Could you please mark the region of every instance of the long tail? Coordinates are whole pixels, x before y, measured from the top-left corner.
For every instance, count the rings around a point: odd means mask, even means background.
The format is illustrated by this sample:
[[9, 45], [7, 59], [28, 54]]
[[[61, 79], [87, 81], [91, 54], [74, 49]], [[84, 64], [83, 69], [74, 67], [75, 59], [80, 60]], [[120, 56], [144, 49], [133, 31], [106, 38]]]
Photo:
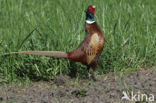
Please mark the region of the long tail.
[[4, 54], [2, 54], [2, 56], [14, 54], [26, 54], [39, 55], [47, 56], [59, 58], [68, 58], [68, 53], [67, 52], [53, 51], [21, 51], [17, 52], [13, 52]]

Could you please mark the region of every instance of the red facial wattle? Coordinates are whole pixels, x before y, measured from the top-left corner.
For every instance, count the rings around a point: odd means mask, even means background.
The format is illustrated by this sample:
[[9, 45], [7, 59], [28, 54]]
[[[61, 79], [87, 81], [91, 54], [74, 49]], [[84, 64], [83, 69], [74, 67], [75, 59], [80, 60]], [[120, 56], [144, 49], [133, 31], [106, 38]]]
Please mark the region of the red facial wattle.
[[91, 4], [88, 8], [89, 12], [93, 14], [94, 14], [95, 10]]

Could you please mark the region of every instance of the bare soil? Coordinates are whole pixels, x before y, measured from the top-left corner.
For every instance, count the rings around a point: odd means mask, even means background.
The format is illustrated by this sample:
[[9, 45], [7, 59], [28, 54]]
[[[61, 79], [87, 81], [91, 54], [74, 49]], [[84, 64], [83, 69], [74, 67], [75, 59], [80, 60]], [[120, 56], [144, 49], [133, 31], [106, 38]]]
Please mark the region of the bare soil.
[[83, 80], [79, 80], [74, 78], [70, 78], [70, 77], [66, 75], [64, 76], [62, 75], [57, 77], [54, 81], [48, 82], [44, 81], [36, 82], [32, 82], [28, 84], [17, 83], [10, 85], [4, 85], [0, 86], [0, 103], [149, 103], [147, 102], [131, 102], [127, 100], [123, 100], [121, 99], [123, 95], [123, 91], [128, 92], [126, 93], [130, 95], [132, 91], [135, 93], [147, 94], [148, 96], [152, 93], [155, 97], [155, 102], [151, 103], [156, 103], [156, 69], [154, 66], [153, 68], [149, 68], [139, 69], [138, 71], [127, 73], [110, 73], [103, 75], [98, 76], [98, 81], [87, 80], [87, 79]]

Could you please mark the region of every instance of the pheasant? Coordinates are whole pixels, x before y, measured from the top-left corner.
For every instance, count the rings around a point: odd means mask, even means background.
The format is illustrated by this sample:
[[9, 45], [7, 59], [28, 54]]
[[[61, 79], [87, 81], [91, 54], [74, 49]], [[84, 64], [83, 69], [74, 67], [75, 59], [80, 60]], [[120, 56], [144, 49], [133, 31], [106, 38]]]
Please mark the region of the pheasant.
[[88, 77], [90, 80], [90, 74], [89, 72], [91, 67], [93, 70], [93, 80], [96, 80], [96, 68], [98, 64], [98, 59], [103, 49], [104, 45], [104, 36], [102, 32], [97, 24], [94, 19], [95, 7], [96, 6], [89, 5], [87, 9], [85, 10], [86, 14], [85, 28], [86, 34], [85, 38], [84, 39], [78, 47], [72, 51], [68, 52], [54, 51], [22, 51], [10, 53], [8, 54], [29, 54], [38, 55], [49, 56], [59, 58], [63, 58], [71, 60], [71, 61], [80, 62], [85, 65], [87, 66], [88, 73]]

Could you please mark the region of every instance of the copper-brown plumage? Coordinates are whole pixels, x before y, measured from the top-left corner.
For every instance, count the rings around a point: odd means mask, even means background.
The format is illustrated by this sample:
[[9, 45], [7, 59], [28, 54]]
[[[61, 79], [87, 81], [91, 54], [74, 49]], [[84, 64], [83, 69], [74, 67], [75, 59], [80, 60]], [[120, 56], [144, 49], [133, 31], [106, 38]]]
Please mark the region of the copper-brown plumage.
[[[98, 59], [103, 49], [104, 43], [104, 36], [102, 32], [97, 24], [94, 20], [94, 14], [95, 10], [91, 4], [86, 11], [86, 21], [85, 25], [86, 35], [84, 39], [80, 45], [74, 50], [70, 52], [51, 51], [26, 51], [14, 52], [10, 54], [18, 53], [23, 54], [28, 54], [41, 55], [54, 57], [59, 58], [64, 58], [68, 59], [72, 61], [81, 62], [83, 64], [87, 66], [89, 73], [89, 69], [90, 67], [92, 68], [94, 72], [93, 79], [96, 79], [96, 67], [98, 63]], [[88, 73], [88, 77], [90, 78], [90, 74]]]
[[75, 61], [78, 61], [82, 63], [83, 64], [87, 65], [91, 65], [92, 63], [92, 61], [98, 61], [95, 59], [98, 59], [98, 57], [100, 54], [103, 48], [104, 44], [104, 38], [103, 34], [96, 23], [96, 22], [92, 24], [86, 24], [86, 36], [84, 40], [82, 42], [78, 47], [79, 48], [77, 48], [71, 52], [67, 52], [68, 54], [68, 59]]

